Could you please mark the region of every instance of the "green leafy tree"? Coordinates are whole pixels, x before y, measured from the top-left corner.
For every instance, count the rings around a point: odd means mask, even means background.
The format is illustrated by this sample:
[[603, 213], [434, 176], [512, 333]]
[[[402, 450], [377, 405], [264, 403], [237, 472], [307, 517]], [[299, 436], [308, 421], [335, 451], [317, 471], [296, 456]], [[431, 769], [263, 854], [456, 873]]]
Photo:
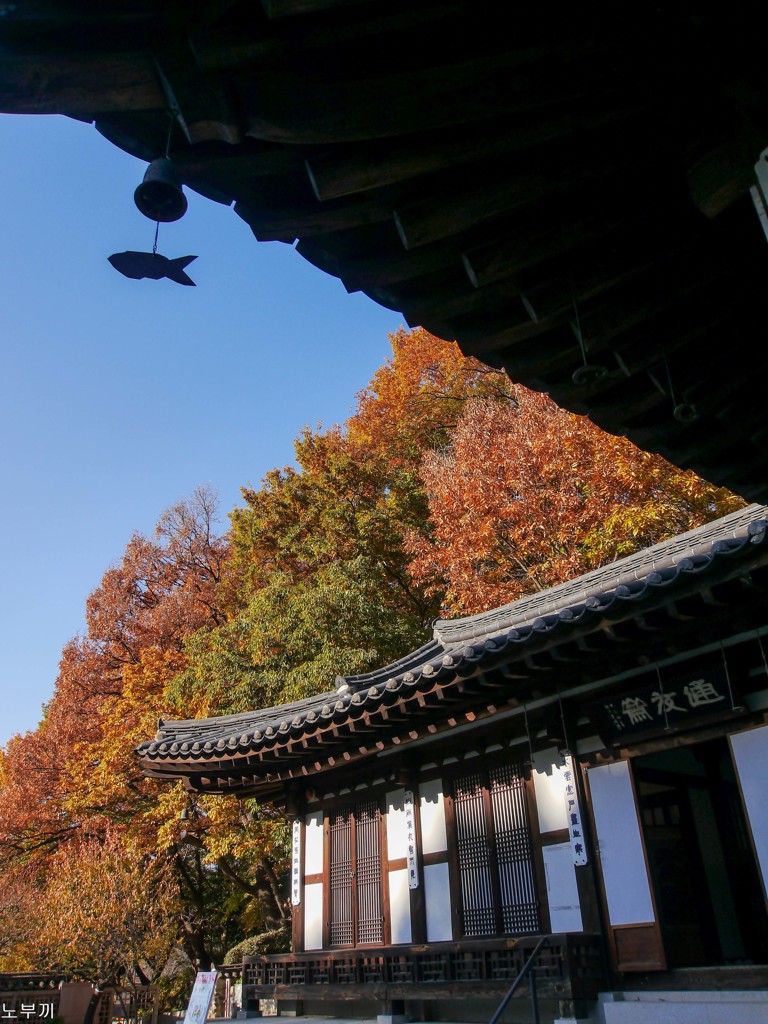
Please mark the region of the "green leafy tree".
[[404, 538], [429, 531], [427, 501], [419, 470], [424, 453], [447, 443], [467, 401], [480, 397], [505, 400], [512, 386], [505, 375], [462, 356], [455, 344], [442, 341], [421, 330], [401, 331], [391, 337], [393, 355], [358, 396], [355, 409], [345, 425], [323, 430], [304, 429], [295, 443], [296, 465], [267, 473], [261, 487], [243, 490], [244, 506], [231, 512], [231, 555], [226, 568], [230, 618], [225, 625], [198, 632], [187, 644], [188, 665], [168, 691], [180, 713], [207, 715], [276, 704], [328, 689], [337, 674], [359, 673], [395, 659], [423, 641], [440, 600], [413, 580]]

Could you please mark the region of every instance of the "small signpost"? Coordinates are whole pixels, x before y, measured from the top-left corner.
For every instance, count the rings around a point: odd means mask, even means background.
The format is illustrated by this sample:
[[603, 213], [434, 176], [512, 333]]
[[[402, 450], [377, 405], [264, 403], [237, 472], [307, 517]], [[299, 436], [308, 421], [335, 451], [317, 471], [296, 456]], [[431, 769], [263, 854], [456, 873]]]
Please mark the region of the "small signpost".
[[213, 997], [216, 983], [218, 976], [218, 971], [210, 972], [197, 972], [193, 988], [185, 1015], [183, 1024], [205, 1024]]

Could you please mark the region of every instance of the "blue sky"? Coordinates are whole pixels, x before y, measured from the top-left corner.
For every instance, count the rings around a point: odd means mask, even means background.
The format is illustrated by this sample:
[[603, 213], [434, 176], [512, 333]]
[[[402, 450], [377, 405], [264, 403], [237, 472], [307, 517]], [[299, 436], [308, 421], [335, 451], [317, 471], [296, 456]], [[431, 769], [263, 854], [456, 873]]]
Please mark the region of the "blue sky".
[[108, 566], [118, 560], [133, 531], [151, 532], [161, 511], [203, 483], [218, 490], [224, 515], [238, 502], [240, 486], [258, 483], [266, 470], [292, 460], [292, 440], [303, 425], [344, 421], [357, 394], [390, 351], [386, 335], [400, 327], [403, 318], [344, 288], [282, 243], [259, 243], [232, 210], [188, 192], [189, 210], [183, 221], [160, 227], [159, 251], [169, 257], [198, 254], [188, 271], [198, 287], [122, 278], [106, 260], [114, 251], [151, 250], [155, 226], [134, 208], [133, 193], [147, 165], [119, 151], [88, 125], [63, 118], [0, 116], [0, 312], [0, 482], [0, 528], [4, 543], [0, 584], [0, 745], [16, 732], [34, 728], [52, 692], [62, 645], [83, 628], [85, 600]]

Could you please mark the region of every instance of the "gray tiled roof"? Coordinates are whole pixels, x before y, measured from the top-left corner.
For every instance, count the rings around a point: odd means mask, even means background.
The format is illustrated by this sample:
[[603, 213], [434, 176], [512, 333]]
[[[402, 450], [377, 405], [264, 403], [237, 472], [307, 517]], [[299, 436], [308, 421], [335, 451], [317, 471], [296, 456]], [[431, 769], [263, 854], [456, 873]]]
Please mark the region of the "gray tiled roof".
[[269, 748], [290, 737], [298, 737], [330, 723], [377, 708], [385, 697], [408, 692], [442, 677], [453, 677], [467, 663], [475, 663], [565, 626], [603, 616], [616, 602], [645, 600], [664, 588], [678, 589], [685, 580], [712, 571], [713, 567], [729, 557], [748, 558], [751, 549], [764, 545], [768, 528], [768, 506], [754, 505], [538, 594], [527, 596], [490, 611], [454, 620], [437, 620], [431, 641], [398, 661], [367, 674], [337, 678], [335, 689], [291, 704], [218, 718], [162, 722], [155, 740], [142, 744], [137, 752], [150, 762], [207, 760]]
[[768, 518], [768, 506], [752, 505], [720, 519], [637, 552], [572, 580], [484, 613], [452, 620], [438, 620], [435, 625], [435, 637], [447, 645], [467, 642], [474, 637], [492, 635], [513, 626], [519, 628], [529, 625], [539, 617], [558, 613], [564, 609], [582, 605], [590, 599], [622, 586], [634, 586], [640, 581], [649, 581], [649, 575], [658, 574], [667, 582], [673, 581], [679, 573], [708, 563], [714, 553], [729, 551], [730, 543], [741, 547], [752, 523], [759, 518]]

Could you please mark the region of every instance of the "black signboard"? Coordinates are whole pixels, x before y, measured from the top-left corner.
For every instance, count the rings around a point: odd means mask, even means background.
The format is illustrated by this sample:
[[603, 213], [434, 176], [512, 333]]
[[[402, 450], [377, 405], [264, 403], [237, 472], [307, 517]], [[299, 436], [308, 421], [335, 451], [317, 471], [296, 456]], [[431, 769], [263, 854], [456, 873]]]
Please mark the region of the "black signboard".
[[647, 676], [632, 689], [620, 694], [586, 704], [585, 708], [605, 745], [611, 746], [642, 735], [675, 731], [700, 724], [700, 720], [732, 713], [735, 709], [731, 684], [724, 667], [716, 667], [663, 680], [658, 677], [650, 682]]

